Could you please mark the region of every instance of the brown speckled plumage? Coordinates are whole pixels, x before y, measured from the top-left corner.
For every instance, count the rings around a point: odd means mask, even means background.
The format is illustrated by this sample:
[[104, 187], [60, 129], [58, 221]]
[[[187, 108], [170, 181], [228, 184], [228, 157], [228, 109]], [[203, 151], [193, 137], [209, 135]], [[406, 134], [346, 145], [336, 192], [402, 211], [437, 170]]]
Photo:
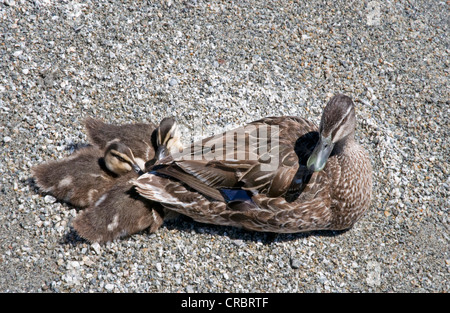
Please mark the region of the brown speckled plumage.
[[[159, 228], [163, 221], [164, 210], [160, 204], [148, 200], [137, 194], [129, 180], [139, 177], [137, 164], [142, 171], [145, 166], [145, 162], [155, 158], [156, 136], [156, 125], [140, 123], [136, 124], [113, 125], [88, 117], [85, 122], [86, 131], [92, 145], [78, 150], [70, 156], [60, 160], [51, 161], [35, 166], [32, 171], [37, 186], [43, 191], [84, 210], [80, 212], [73, 222], [73, 226], [80, 236], [92, 242], [106, 242], [122, 236], [129, 235], [147, 228], [152, 232]], [[160, 125], [164, 126], [165, 131], [157, 131], [167, 140], [158, 144], [166, 146], [169, 142], [173, 145], [178, 145], [179, 137], [166, 136], [166, 132], [173, 131], [172, 126], [176, 125], [175, 120], [167, 119]], [[142, 162], [137, 162], [140, 157]]]
[[58, 160], [50, 161], [33, 167], [32, 172], [34, 178], [37, 186], [44, 192], [51, 194], [58, 199], [69, 203], [77, 207], [84, 208], [94, 203], [100, 196], [114, 185], [118, 177], [123, 175], [130, 179], [138, 176], [133, 170], [127, 171], [129, 173], [117, 173], [110, 170], [105, 162], [105, 152], [97, 147], [93, 146], [88, 146], [78, 150], [68, 157]]
[[[372, 168], [366, 151], [354, 141], [355, 119], [353, 103], [349, 97], [338, 95], [331, 99], [325, 108], [319, 128], [307, 120], [296, 117], [270, 117], [251, 123], [245, 127], [245, 131], [234, 131], [234, 140], [239, 142], [239, 136], [247, 139], [246, 158], [239, 159], [237, 151], [221, 150], [221, 144], [226, 142], [225, 135], [204, 139], [200, 146], [211, 148], [199, 157], [195, 153], [195, 144], [190, 148], [184, 150], [182, 154], [165, 160], [164, 164], [154, 168], [148, 173], [141, 176], [134, 183], [138, 192], [145, 197], [162, 203], [164, 207], [189, 216], [200, 222], [243, 227], [251, 230], [282, 233], [291, 233], [323, 229], [338, 230], [350, 228], [362, 215], [370, 204], [372, 184]], [[252, 139], [259, 138], [269, 125], [278, 142], [270, 141], [260, 150], [251, 145]], [[275, 167], [263, 170], [264, 165], [270, 163], [272, 159], [278, 161]], [[219, 155], [224, 157], [220, 159], [213, 159]]]
[[87, 117], [85, 120], [85, 127], [87, 134], [90, 143], [97, 146], [101, 149], [105, 148], [107, 144], [113, 140], [117, 140], [126, 144], [130, 148], [137, 159], [141, 159], [144, 163], [149, 160], [153, 159], [155, 156], [155, 138], [157, 126], [152, 123], [143, 123], [125, 124], [117, 125], [106, 123], [98, 119]]
[[121, 178], [92, 205], [78, 214], [73, 223], [74, 228], [80, 236], [92, 242], [97, 242], [102, 243], [133, 234], [148, 228], [151, 233], [155, 231], [163, 224], [164, 210], [160, 204], [148, 200], [139, 195], [134, 189], [129, 177], [125, 178]]
[[[135, 173], [120, 178], [93, 203], [76, 217], [73, 223], [74, 228], [80, 236], [92, 242], [105, 242], [133, 234], [148, 228], [149, 232], [154, 232], [162, 225], [164, 216], [166, 216], [165, 210], [161, 204], [148, 200], [137, 193], [130, 180], [139, 176]], [[157, 147], [152, 148], [153, 156], [168, 155], [171, 146], [179, 146], [179, 137], [176, 131], [176, 120], [167, 118], [161, 121], [156, 133], [165, 140], [156, 140]], [[164, 153], [159, 153], [155, 154], [155, 150], [160, 151], [160, 147], [164, 147]], [[157, 159], [148, 160], [152, 165]], [[125, 136], [122, 141], [128, 142]]]

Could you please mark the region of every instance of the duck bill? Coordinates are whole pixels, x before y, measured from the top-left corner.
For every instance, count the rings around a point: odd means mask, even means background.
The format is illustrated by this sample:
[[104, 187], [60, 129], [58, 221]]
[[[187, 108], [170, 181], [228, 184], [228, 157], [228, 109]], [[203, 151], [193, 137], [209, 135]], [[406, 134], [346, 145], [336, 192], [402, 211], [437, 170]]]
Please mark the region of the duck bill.
[[333, 149], [334, 145], [331, 141], [331, 136], [327, 138], [320, 136], [320, 140], [313, 151], [307, 162], [307, 166], [310, 171], [319, 171], [323, 170], [330, 155]]
[[142, 169], [136, 164], [132, 164], [132, 167], [134, 171], [140, 175], [144, 174], [143, 173]]
[[166, 145], [160, 145], [157, 150], [156, 153], [156, 159], [159, 160], [160, 160], [169, 155], [168, 149], [167, 149]]

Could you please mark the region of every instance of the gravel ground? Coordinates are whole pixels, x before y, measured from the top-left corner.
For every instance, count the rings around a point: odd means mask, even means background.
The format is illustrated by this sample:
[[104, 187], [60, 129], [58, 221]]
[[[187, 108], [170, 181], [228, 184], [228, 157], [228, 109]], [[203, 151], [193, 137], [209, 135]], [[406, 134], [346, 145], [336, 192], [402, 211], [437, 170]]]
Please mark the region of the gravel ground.
[[[393, 1], [166, 1], [104, 1], [0, 0], [0, 292], [446, 292], [450, 290], [449, 219], [449, 33], [448, 16], [450, 5], [448, 1], [403, 0]], [[77, 144], [87, 143], [81, 122], [88, 115], [114, 123], [151, 120], [157, 122], [167, 115], [175, 115], [181, 125], [186, 142], [267, 116], [280, 115], [299, 115], [318, 122], [322, 108], [329, 97], [339, 91], [355, 98], [358, 120], [357, 137], [371, 155], [374, 168], [374, 197], [370, 211], [348, 232], [319, 232], [291, 235], [278, 235], [249, 232], [235, 228], [201, 224], [184, 217], [169, 221], [155, 234], [144, 232], [104, 245], [90, 244], [80, 239], [70, 226], [78, 210], [38, 192], [33, 184], [30, 168], [37, 163], [67, 156]]]

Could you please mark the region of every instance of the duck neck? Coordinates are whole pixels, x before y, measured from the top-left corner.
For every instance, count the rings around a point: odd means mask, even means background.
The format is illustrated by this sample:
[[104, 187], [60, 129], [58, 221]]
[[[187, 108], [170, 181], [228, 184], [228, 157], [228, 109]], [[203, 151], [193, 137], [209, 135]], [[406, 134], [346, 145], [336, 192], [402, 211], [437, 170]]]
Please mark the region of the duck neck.
[[352, 148], [355, 142], [354, 135], [354, 133], [352, 133], [347, 136], [336, 143], [335, 144], [334, 149], [333, 147], [332, 155], [344, 154], [345, 151], [347, 151]]

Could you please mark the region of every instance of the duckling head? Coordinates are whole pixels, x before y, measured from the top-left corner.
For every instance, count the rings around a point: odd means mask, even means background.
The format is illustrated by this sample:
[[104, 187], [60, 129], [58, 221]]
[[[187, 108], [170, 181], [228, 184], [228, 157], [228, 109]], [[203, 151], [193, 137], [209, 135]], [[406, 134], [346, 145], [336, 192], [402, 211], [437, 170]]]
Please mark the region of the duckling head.
[[107, 145], [104, 156], [105, 164], [108, 169], [112, 172], [118, 175], [123, 175], [133, 170], [137, 173], [141, 173], [142, 172], [141, 168], [137, 164], [133, 154], [130, 148], [124, 144], [119, 141], [113, 141]]
[[329, 157], [333, 150], [338, 153], [347, 141], [354, 139], [355, 126], [356, 122], [355, 111], [352, 99], [350, 97], [340, 94], [333, 97], [324, 108], [321, 119], [319, 130], [319, 140], [307, 162], [307, 166], [310, 171], [320, 171], [324, 168]]
[[182, 148], [181, 140], [180, 139], [181, 137], [176, 120], [173, 117], [163, 118], [157, 130], [157, 136], [156, 140], [157, 146], [156, 158], [159, 160], [171, 154], [179, 153]]

